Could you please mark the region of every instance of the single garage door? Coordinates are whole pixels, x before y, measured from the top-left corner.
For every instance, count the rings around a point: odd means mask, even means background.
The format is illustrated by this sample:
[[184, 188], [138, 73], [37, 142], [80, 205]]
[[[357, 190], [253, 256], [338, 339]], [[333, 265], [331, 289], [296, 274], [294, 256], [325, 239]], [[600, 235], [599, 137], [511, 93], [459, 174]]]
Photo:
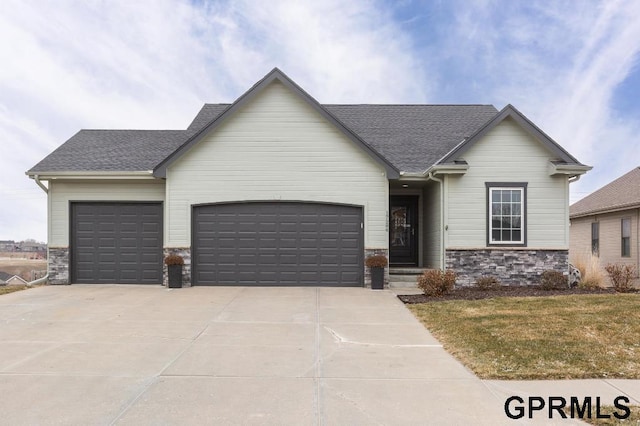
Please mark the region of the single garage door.
[[282, 202], [254, 202], [197, 206], [193, 210], [193, 280], [195, 285], [260, 285], [297, 286], [301, 285], [322, 286], [363, 286], [363, 246], [362, 207], [316, 203]]
[[71, 279], [73, 283], [157, 284], [162, 284], [162, 205], [158, 203], [73, 203], [71, 207]]

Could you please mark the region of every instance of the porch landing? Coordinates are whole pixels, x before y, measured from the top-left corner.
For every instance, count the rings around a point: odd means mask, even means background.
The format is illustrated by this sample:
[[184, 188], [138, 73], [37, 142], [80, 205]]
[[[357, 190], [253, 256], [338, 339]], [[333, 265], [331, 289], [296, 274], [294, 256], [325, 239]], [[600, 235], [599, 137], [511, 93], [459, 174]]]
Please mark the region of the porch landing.
[[417, 288], [416, 282], [419, 275], [420, 275], [429, 268], [405, 267], [389, 267], [389, 288], [393, 289], [396, 288]]

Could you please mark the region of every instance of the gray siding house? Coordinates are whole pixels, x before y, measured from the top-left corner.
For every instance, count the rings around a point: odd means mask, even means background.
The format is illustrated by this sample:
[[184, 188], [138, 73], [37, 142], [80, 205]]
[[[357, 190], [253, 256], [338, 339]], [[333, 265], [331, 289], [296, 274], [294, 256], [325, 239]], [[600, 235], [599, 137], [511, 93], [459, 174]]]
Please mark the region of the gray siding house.
[[185, 256], [184, 285], [286, 285], [369, 286], [364, 259], [374, 253], [387, 255], [393, 268], [452, 268], [459, 273], [459, 285], [471, 285], [480, 274], [491, 274], [507, 284], [520, 284], [534, 279], [547, 269], [567, 271], [569, 242], [569, 182], [591, 168], [582, 164], [510, 105], [499, 111], [489, 105], [322, 105], [276, 68], [231, 104], [206, 104], [186, 130], [82, 130], [26, 173], [48, 192], [49, 273], [50, 283], [160, 283], [167, 280], [162, 258], [171, 252]]

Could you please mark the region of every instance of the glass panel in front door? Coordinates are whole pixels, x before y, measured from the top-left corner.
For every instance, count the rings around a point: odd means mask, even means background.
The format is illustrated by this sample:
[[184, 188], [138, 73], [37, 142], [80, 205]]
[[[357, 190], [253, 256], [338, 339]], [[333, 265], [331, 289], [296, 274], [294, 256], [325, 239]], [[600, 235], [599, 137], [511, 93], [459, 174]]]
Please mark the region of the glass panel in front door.
[[410, 237], [411, 227], [407, 220], [408, 214], [406, 206], [396, 206], [392, 208], [392, 219], [391, 221], [392, 225], [391, 234], [392, 232], [391, 244], [393, 247], [400, 248], [408, 247], [410, 242]]

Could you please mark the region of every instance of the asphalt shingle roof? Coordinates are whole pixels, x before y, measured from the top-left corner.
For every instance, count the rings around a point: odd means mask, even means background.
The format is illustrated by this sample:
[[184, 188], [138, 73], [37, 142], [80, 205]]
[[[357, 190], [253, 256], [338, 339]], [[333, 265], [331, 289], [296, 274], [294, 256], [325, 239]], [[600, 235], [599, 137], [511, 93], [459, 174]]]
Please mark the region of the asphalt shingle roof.
[[[496, 115], [497, 111], [492, 105], [364, 105], [323, 105], [329, 112], [388, 160], [399, 170], [407, 172], [424, 172], [463, 140]], [[29, 173], [72, 171], [147, 171], [153, 169], [196, 133], [228, 108], [230, 104], [205, 104], [187, 130], [81, 130], [30, 170]]]
[[179, 147], [193, 132], [182, 130], [81, 130], [31, 169], [28, 173], [72, 171], [144, 171], [153, 170], [155, 166]]
[[570, 206], [570, 217], [582, 216], [627, 208], [634, 208], [640, 206], [640, 167], [637, 167], [626, 174], [606, 185], [579, 201]]
[[497, 113], [495, 107], [488, 105], [324, 105], [329, 111], [399, 169], [406, 172], [423, 172], [439, 160], [467, 137], [471, 135]]

